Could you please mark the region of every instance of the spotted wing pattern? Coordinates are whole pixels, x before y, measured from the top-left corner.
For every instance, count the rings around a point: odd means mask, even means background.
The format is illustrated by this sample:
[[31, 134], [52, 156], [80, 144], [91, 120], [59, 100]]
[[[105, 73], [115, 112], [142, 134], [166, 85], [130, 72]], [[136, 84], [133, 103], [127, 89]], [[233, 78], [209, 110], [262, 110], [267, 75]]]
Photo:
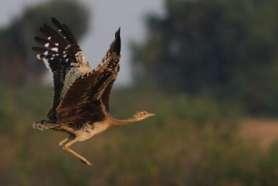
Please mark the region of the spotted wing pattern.
[[84, 123], [88, 122], [103, 120], [108, 111], [106, 107], [108, 103], [109, 99], [109, 95], [114, 81], [115, 81], [119, 68], [120, 51], [121, 47], [120, 31], [116, 31], [115, 38], [101, 64], [94, 70], [89, 73], [85, 74], [74, 82], [67, 92], [57, 108], [57, 114], [59, 123], [67, 123], [75, 126], [76, 127], [81, 127]]
[[[66, 25], [61, 23], [56, 19], [52, 17], [53, 28], [45, 23], [40, 29], [42, 36], [36, 36], [35, 40], [40, 46], [31, 48], [36, 52], [36, 56], [38, 60], [43, 61], [49, 67], [53, 74], [54, 86], [54, 95], [53, 104], [48, 114], [48, 119], [55, 121], [56, 119], [56, 107], [59, 105], [63, 92], [66, 92], [65, 84], [71, 84], [76, 79], [84, 73], [78, 69], [83, 65], [88, 65], [86, 60], [78, 44], [73, 35]], [[71, 79], [70, 81], [66, 81], [66, 79]], [[75, 77], [76, 73], [79, 76]], [[69, 72], [71, 72], [69, 76]]]
[[107, 73], [100, 76], [96, 75], [95, 71], [91, 72], [76, 80], [70, 88], [63, 99], [61, 101], [57, 108], [58, 123], [69, 124], [76, 128], [80, 128], [84, 124], [88, 122], [97, 121], [104, 119], [106, 113], [100, 100], [100, 96], [103, 90], [111, 80]]

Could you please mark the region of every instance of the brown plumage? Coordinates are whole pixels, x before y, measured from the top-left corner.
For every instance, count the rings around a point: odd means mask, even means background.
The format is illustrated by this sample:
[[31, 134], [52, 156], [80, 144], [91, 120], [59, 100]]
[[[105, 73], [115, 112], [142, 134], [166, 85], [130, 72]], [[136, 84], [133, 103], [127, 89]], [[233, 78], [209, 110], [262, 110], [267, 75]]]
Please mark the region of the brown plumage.
[[91, 68], [76, 40], [67, 26], [61, 23], [56, 19], [52, 17], [52, 21], [54, 28], [45, 24], [40, 29], [42, 36], [34, 37], [40, 46], [32, 48], [36, 53], [37, 59], [46, 63], [52, 72], [54, 84], [54, 97], [52, 106], [47, 115], [47, 120], [43, 120], [38, 122], [34, 122], [33, 127], [40, 130], [51, 129], [68, 133], [69, 137], [61, 141], [59, 145], [86, 164], [91, 165], [88, 160], [70, 148], [71, 145], [77, 142], [88, 140], [94, 136], [114, 126], [118, 126], [141, 121], [155, 114], [144, 111], [136, 113], [133, 117], [123, 120], [112, 117], [109, 111], [109, 97], [114, 83], [120, 68], [119, 64], [120, 58], [121, 44], [120, 29], [115, 33], [115, 38], [101, 63], [94, 69]]

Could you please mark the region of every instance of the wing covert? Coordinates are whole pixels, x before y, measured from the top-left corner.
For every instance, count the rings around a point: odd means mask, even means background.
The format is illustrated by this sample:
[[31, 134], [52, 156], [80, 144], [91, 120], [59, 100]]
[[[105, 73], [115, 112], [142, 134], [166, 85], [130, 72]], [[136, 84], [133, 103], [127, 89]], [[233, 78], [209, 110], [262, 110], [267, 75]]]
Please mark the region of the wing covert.
[[109, 73], [97, 74], [95, 70], [91, 72], [86, 74], [76, 80], [69, 89], [60, 103], [57, 108], [57, 113], [58, 121], [62, 123], [71, 123], [75, 125], [79, 126], [89, 121], [98, 121], [104, 118], [106, 114], [106, 110], [103, 106], [101, 99], [100, 99], [103, 92], [108, 85], [112, 80], [112, 78]]
[[48, 114], [48, 118], [51, 120], [56, 120], [56, 108], [60, 102], [61, 98], [62, 91], [64, 87], [66, 76], [74, 67], [76, 69], [86, 61], [82, 52], [76, 40], [71, 32], [65, 24], [61, 24], [56, 18], [52, 18], [52, 22], [55, 27], [53, 29], [50, 25], [45, 24], [40, 28], [41, 36], [36, 36], [35, 41], [40, 45], [32, 48], [36, 53], [36, 58], [41, 61], [42, 61], [48, 65], [53, 74], [54, 88], [54, 95], [53, 104]]
[[120, 69], [119, 63], [121, 55], [121, 42], [120, 29], [118, 29], [118, 30], [115, 34], [115, 38], [105, 56], [102, 60], [102, 62], [100, 63], [96, 69], [97, 73], [100, 74], [105, 73], [109, 73], [112, 78], [110, 79], [112, 79], [106, 87], [105, 90], [104, 90], [101, 98], [103, 103], [104, 104], [107, 111], [109, 111], [110, 110], [109, 101], [111, 91], [114, 83], [117, 77], [117, 75]]

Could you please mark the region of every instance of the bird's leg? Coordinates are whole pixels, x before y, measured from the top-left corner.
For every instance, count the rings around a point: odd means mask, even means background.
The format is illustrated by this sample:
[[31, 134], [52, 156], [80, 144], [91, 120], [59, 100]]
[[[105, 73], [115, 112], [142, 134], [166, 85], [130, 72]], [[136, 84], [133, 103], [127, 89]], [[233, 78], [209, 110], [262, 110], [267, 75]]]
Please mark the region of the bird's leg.
[[69, 137], [66, 138], [59, 142], [59, 146], [63, 146], [65, 143], [69, 141]]
[[91, 163], [84, 157], [70, 148], [70, 146], [77, 142], [78, 140], [76, 139], [72, 139], [74, 140], [69, 141], [63, 146], [63, 150], [67, 151], [72, 154], [72, 155], [76, 157], [84, 163], [90, 166], [91, 166]]
[[66, 138], [64, 139], [59, 142], [59, 146], [63, 146], [65, 143], [74, 138], [75, 137], [71, 134]]
[[73, 135], [75, 134], [75, 130], [70, 127], [69, 127], [65, 125], [61, 125], [60, 128], [63, 129]]

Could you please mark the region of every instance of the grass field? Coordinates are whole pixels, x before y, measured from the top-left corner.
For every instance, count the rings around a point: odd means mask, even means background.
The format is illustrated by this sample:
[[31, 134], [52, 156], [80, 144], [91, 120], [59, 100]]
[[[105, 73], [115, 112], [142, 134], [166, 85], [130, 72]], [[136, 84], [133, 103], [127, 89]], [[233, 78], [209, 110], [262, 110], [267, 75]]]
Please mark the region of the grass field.
[[208, 98], [190, 97], [182, 95], [177, 96], [163, 95], [157, 92], [149, 91], [120, 90], [113, 93], [112, 100], [112, 112], [115, 116], [124, 117], [132, 115], [135, 111], [146, 110], [156, 113], [155, 117], [137, 125], [113, 129], [87, 142], [78, 144], [73, 147], [92, 161], [93, 166], [89, 168], [85, 166], [61, 149], [57, 144], [65, 135], [51, 131], [40, 132], [32, 129], [32, 121], [44, 118], [51, 101], [51, 89], [30, 86], [16, 91], [9, 89], [4, 89], [0, 91], [3, 103], [0, 107], [0, 143], [1, 147], [0, 172], [0, 183], [5, 186], [16, 185], [40, 185], [44, 186], [51, 185], [107, 186], [118, 185], [131, 186], [142, 185], [159, 186], [163, 185], [210, 186], [254, 186], [258, 185], [271, 186], [278, 184], [278, 147], [275, 143], [271, 144], [276, 138], [278, 127], [275, 126], [276, 120], [258, 119], [243, 119], [237, 107], [230, 104], [228, 108], [223, 106]]
[[245, 139], [249, 141], [257, 143], [264, 150], [268, 149], [274, 141], [278, 140], [278, 120], [274, 119], [243, 119], [242, 124], [240, 131], [240, 133], [244, 139]]

